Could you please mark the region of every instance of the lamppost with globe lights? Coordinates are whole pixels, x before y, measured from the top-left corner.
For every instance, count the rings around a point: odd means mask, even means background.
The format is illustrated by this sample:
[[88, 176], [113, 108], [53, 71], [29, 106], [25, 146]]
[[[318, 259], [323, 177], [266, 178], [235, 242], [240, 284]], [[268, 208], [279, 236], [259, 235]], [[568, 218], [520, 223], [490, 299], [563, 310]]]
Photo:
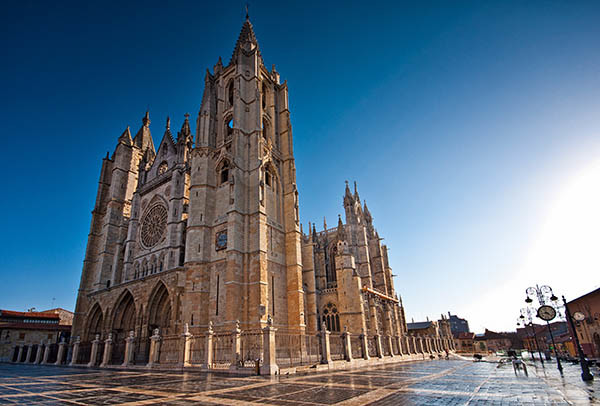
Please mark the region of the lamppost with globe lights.
[[[533, 321], [532, 309], [528, 307], [520, 309], [520, 313], [519, 320], [517, 323], [518, 326], [522, 324], [524, 328], [529, 327], [531, 328], [532, 334], [534, 338], [535, 345], [539, 355], [542, 366], [544, 368], [544, 361], [542, 356], [540, 347], [538, 342], [534, 324]], [[534, 351], [531, 351], [533, 361], [535, 361], [535, 356]]]
[[585, 317], [582, 313], [576, 312], [572, 316], [571, 314], [564, 296], [561, 296], [564, 304], [566, 318], [571, 328], [573, 334], [579, 357], [582, 372], [581, 376], [583, 381], [593, 381], [593, 376], [590, 372], [589, 367], [582, 348], [580, 344], [574, 322], [574, 320], [578, 321], [582, 321]]
[[526, 289], [526, 297], [525, 302], [530, 306], [533, 302], [532, 296], [537, 296], [538, 301], [540, 306], [537, 309], [537, 317], [545, 321], [546, 321], [553, 346], [556, 359], [557, 359], [557, 368], [562, 375], [563, 370], [557, 350], [557, 349], [549, 322], [555, 318], [557, 314], [556, 310], [553, 305], [558, 301], [558, 297], [553, 292], [551, 287], [546, 285], [539, 286], [537, 283], [535, 287], [530, 287]]

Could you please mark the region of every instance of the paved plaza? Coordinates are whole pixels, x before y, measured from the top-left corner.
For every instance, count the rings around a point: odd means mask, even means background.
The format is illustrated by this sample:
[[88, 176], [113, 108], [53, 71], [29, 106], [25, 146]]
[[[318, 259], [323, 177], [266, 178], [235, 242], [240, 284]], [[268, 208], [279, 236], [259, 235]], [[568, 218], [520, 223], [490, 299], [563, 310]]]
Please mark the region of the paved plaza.
[[499, 367], [492, 363], [475, 363], [464, 360], [440, 360], [393, 364], [370, 369], [341, 371], [326, 373], [283, 376], [272, 378], [253, 376], [229, 376], [214, 373], [116, 370], [106, 370], [28, 365], [0, 364], [0, 404], [53, 405], [103, 405], [107, 404], [140, 405], [239, 405], [252, 403], [270, 405], [495, 405], [539, 405], [600, 404], [596, 393], [600, 393], [600, 379], [589, 386], [580, 381], [578, 366], [565, 365], [565, 375], [561, 378], [553, 367], [543, 369], [530, 366], [529, 377], [522, 375], [516, 376], [510, 365]]

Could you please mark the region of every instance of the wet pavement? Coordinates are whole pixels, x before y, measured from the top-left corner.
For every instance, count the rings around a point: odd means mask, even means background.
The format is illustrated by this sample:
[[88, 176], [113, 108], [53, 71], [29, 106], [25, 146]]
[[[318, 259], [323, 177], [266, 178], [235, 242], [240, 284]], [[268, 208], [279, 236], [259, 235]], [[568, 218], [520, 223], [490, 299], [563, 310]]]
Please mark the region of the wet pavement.
[[600, 405], [600, 376], [591, 384], [581, 382], [579, 366], [567, 364], [562, 378], [554, 366], [529, 366], [529, 377], [523, 374], [515, 375], [511, 365], [497, 366], [496, 364], [461, 360], [440, 360], [436, 361], [407, 362], [366, 369], [284, 376], [273, 378], [250, 376], [236, 376], [195, 372], [131, 370], [107, 370], [28, 365], [0, 364], [0, 404], [51, 405], [105, 405], [112, 404], [145, 405], [243, 405], [251, 403], [269, 405], [499, 405]]

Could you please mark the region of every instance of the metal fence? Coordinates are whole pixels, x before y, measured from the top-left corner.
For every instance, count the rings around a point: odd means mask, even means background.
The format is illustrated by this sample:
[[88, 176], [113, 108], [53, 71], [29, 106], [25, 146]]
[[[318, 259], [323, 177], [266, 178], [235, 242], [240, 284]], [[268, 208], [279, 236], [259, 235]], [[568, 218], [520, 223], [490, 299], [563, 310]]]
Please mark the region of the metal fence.
[[388, 356], [391, 355], [391, 351], [390, 344], [388, 336], [382, 336], [380, 339], [382, 343], [382, 348], [383, 354], [384, 356]]
[[169, 365], [176, 364], [179, 359], [180, 346], [181, 342], [181, 337], [177, 335], [173, 335], [169, 336], [166, 336], [162, 338], [160, 346], [158, 359], [160, 364], [165, 365]]
[[321, 353], [320, 338], [315, 335], [305, 334], [294, 332], [277, 331], [275, 337], [276, 359], [277, 364], [281, 367], [289, 367], [305, 365], [311, 365], [319, 362], [321, 358]]
[[363, 350], [362, 349], [362, 340], [361, 336], [357, 335], [351, 335], [350, 339], [351, 343], [352, 357], [355, 358], [364, 358]]
[[227, 368], [231, 365], [232, 351], [232, 339], [233, 341], [232, 333], [216, 333], [213, 337], [213, 351], [212, 368], [216, 369], [223, 368]]
[[344, 336], [339, 333], [331, 333], [329, 337], [330, 341], [330, 352], [332, 360], [343, 360], [346, 358], [344, 348], [345, 347], [344, 342]]
[[191, 364], [196, 365], [200, 365], [204, 363], [206, 358], [205, 351], [206, 341], [206, 337], [202, 335], [195, 335], [191, 338], [190, 347], [190, 356], [189, 360]]
[[241, 333], [241, 351], [240, 358], [241, 366], [246, 367], [254, 367], [257, 359], [262, 363], [263, 357], [263, 333], [259, 329], [254, 331], [249, 331]]
[[369, 336], [367, 337], [368, 349], [368, 355], [371, 357], [376, 357], [378, 356], [377, 351], [376, 338], [373, 336]]

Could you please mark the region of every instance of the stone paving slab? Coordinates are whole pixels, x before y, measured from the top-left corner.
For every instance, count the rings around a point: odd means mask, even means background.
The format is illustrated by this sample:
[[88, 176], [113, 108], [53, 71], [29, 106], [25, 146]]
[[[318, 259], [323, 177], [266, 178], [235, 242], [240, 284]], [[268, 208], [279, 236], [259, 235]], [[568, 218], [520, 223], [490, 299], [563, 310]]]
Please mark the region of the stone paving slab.
[[105, 370], [32, 365], [0, 364], [0, 404], [29, 405], [227, 405], [233, 406], [250, 404], [295, 406], [326, 405], [352, 406], [357, 405], [470, 405], [518, 406], [557, 405], [600, 405], [600, 375], [591, 385], [581, 381], [578, 366], [566, 365], [562, 376], [553, 368], [529, 365], [529, 376], [514, 373], [512, 366], [461, 360], [434, 360], [382, 365], [360, 370], [346, 370], [275, 377], [237, 376], [202, 372]]

